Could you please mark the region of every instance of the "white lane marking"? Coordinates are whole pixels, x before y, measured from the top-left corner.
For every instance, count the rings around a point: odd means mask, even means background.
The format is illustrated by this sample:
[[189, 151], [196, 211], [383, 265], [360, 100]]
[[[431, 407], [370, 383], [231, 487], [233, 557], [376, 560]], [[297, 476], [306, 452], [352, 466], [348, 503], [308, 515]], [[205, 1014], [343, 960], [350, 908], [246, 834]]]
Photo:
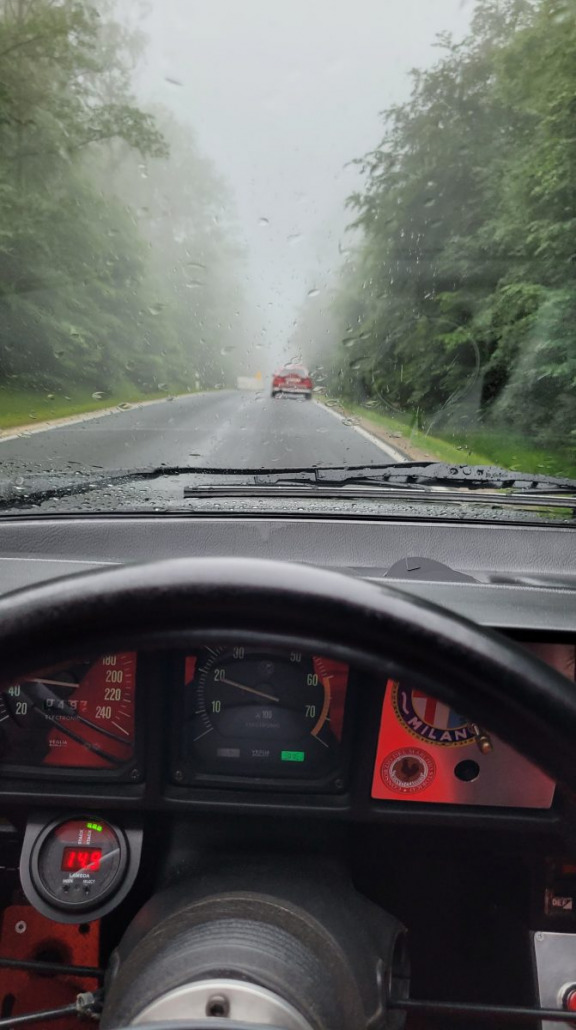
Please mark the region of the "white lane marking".
[[[44, 420], [37, 426], [25, 424], [7, 431], [7, 435], [0, 429], [0, 444], [53, 430], [61, 427], [65, 427], [85, 422], [116, 413], [125, 413], [129, 411], [135, 411], [150, 405], [166, 403], [167, 398], [158, 398], [152, 400], [130, 403], [129, 408], [121, 409], [118, 405], [111, 407], [69, 416], [65, 416], [52, 420]], [[184, 397], [195, 397], [204, 395], [203, 391], [191, 394], [175, 395], [175, 400]]]
[[[408, 460], [402, 453], [384, 442], [360, 426], [348, 423], [345, 427], [354, 430], [393, 459], [395, 462], [402, 463]], [[345, 418], [336, 410], [316, 401], [317, 406], [339, 420], [342, 425]]]

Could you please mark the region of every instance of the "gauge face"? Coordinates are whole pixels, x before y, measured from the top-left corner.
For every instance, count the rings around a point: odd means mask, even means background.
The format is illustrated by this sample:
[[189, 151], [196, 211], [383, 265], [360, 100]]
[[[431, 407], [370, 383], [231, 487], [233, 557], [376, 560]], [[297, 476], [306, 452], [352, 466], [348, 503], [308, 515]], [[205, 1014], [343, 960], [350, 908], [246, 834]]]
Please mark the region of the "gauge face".
[[337, 774], [340, 764], [340, 749], [348, 673], [346, 664], [294, 652], [285, 654], [253, 650], [239, 646], [230, 648], [207, 648], [185, 660], [185, 692], [184, 760], [197, 774], [274, 779], [320, 780]]
[[58, 907], [80, 911], [94, 907], [108, 896], [120, 879], [126, 862], [126, 851], [120, 833], [108, 823], [95, 820], [73, 819], [63, 821], [48, 832], [33, 859], [32, 879], [36, 887], [45, 898]]
[[120, 770], [132, 761], [134, 754], [134, 717], [136, 656], [133, 652], [103, 656], [96, 661], [79, 663], [11, 685], [0, 694], [0, 759], [3, 765], [35, 768], [40, 767], [66, 769]]

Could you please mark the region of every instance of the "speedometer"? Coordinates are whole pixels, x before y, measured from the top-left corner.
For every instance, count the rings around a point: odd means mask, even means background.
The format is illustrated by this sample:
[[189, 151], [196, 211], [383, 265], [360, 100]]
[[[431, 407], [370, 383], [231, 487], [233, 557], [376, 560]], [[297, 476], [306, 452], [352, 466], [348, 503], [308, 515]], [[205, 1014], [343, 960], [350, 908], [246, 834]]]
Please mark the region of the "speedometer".
[[25, 768], [110, 770], [124, 773], [133, 767], [134, 745], [136, 655], [130, 652], [103, 656], [94, 661], [79, 662], [11, 685], [0, 694], [0, 761], [3, 766]]
[[230, 648], [208, 647], [185, 660], [185, 715], [179, 779], [210, 775], [267, 779], [329, 780], [338, 776], [341, 765], [341, 745], [348, 672], [347, 665], [317, 656], [308, 656], [299, 652], [279, 653], [236, 646]]

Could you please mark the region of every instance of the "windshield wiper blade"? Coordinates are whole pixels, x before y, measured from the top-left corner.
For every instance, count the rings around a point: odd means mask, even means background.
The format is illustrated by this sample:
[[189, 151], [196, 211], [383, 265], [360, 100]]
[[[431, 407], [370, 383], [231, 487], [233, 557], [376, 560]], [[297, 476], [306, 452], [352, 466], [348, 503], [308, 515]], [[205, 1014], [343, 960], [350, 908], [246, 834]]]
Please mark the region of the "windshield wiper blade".
[[27, 474], [18, 474], [0, 479], [0, 508], [24, 507], [50, 500], [80, 495], [108, 488], [119, 488], [126, 484], [150, 480], [169, 475], [177, 475], [190, 472], [190, 468], [155, 467], [130, 470], [123, 469], [86, 471], [54, 472]]
[[305, 470], [273, 471], [255, 474], [255, 485], [287, 485], [291, 483], [300, 485], [307, 479], [318, 486], [385, 485], [409, 487], [432, 486], [450, 488], [461, 486], [474, 490], [495, 489], [506, 489], [518, 492], [542, 492], [548, 494], [562, 493], [570, 496], [576, 494], [576, 480], [567, 478], [514, 471], [496, 466], [472, 465], [458, 465], [442, 462], [408, 462], [379, 465], [339, 467], [321, 467]]
[[[95, 491], [120, 489], [125, 485], [149, 482], [156, 480], [185, 476], [218, 479], [220, 485], [231, 477], [244, 479], [245, 487], [253, 491], [257, 475], [275, 475], [301, 474], [303, 481], [314, 482], [314, 470], [310, 468], [298, 469], [287, 468], [271, 470], [256, 468], [249, 469], [218, 467], [205, 467], [160, 465], [151, 467], [107, 470], [100, 468], [27, 474], [16, 470], [13, 475], [0, 478], [0, 509], [26, 507], [52, 500], [82, 495]], [[209, 492], [212, 487], [206, 486], [202, 489]], [[195, 490], [190, 487], [192, 496]]]

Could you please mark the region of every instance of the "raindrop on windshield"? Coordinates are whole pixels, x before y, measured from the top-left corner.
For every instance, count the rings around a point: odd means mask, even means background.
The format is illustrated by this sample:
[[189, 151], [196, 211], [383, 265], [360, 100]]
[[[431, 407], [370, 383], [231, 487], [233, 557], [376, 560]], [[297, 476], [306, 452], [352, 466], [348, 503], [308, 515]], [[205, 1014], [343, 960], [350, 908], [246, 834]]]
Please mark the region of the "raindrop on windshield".
[[96, 391], [92, 393], [92, 399], [97, 400], [103, 399], [105, 395], [104, 392], [100, 391]]
[[266, 217], [261, 217], [259, 220], [258, 225], [262, 227], [266, 227], [270, 224], [270, 220]]
[[232, 352], [235, 348], [234, 346], [226, 346], [222, 348], [221, 347], [220, 354], [222, 355], [226, 355]]
[[179, 87], [183, 85], [183, 83], [179, 80], [173, 77], [165, 76], [165, 80], [168, 84]]

